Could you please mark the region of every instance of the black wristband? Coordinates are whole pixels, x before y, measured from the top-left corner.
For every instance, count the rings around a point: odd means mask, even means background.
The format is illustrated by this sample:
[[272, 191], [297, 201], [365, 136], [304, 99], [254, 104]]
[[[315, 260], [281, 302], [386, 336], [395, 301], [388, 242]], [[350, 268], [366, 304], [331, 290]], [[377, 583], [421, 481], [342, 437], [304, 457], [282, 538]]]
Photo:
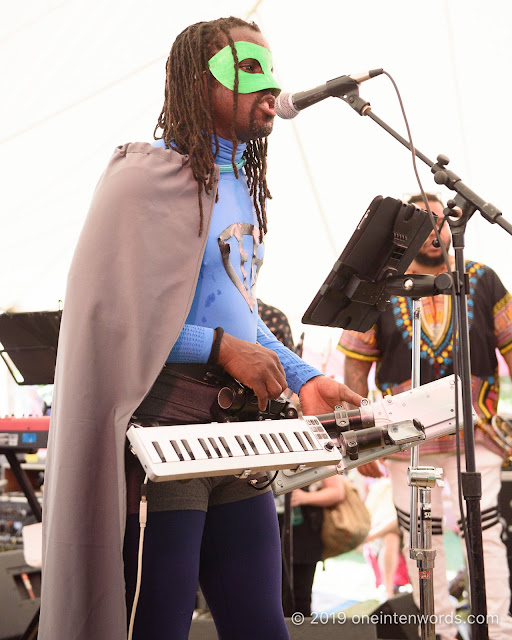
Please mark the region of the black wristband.
[[219, 355], [220, 347], [223, 335], [224, 335], [224, 331], [220, 326], [215, 329], [215, 338], [212, 344], [210, 355], [208, 359], [207, 364], [217, 364]]

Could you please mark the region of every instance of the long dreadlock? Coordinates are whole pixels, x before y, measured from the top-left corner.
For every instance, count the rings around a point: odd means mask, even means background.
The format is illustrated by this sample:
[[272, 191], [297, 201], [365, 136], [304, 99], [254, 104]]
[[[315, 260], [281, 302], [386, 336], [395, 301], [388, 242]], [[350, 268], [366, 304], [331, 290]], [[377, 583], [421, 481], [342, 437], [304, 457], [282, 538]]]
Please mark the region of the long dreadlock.
[[[209, 71], [208, 60], [215, 52], [223, 47], [222, 34], [226, 36], [234, 57], [236, 69], [239, 63], [233, 40], [229, 32], [234, 27], [248, 27], [260, 33], [258, 25], [233, 17], [229, 17], [207, 22], [200, 22], [187, 27], [175, 40], [166, 63], [165, 99], [154, 133], [155, 139], [163, 139], [168, 149], [171, 145], [180, 153], [189, 155], [192, 172], [197, 183], [200, 218], [199, 235], [203, 232], [203, 208], [201, 195], [203, 190], [208, 194], [213, 189], [214, 161], [219, 145], [213, 114], [212, 95], [212, 83], [216, 81]], [[267, 230], [267, 222], [265, 200], [271, 198], [266, 181], [268, 141], [264, 138], [247, 142], [244, 158], [246, 162], [244, 167], [250, 194], [253, 200], [260, 229], [260, 239]], [[237, 142], [235, 131], [238, 103], [238, 72], [235, 76], [231, 140], [233, 144], [232, 165], [237, 179], [239, 174], [235, 162]], [[205, 70], [207, 79], [206, 89], [202, 79]], [[156, 133], [159, 128], [163, 134], [158, 138]]]

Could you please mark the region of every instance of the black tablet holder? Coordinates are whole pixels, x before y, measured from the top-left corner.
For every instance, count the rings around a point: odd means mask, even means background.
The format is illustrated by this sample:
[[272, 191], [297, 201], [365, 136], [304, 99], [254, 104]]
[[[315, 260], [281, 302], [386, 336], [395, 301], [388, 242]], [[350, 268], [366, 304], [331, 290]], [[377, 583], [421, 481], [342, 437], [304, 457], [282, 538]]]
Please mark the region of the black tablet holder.
[[441, 274], [437, 279], [427, 275], [405, 275], [406, 270], [433, 229], [428, 213], [411, 204], [405, 204], [395, 198], [376, 196], [364, 214], [351, 238], [302, 318], [302, 323], [343, 328], [363, 332], [370, 329], [387, 306], [391, 295], [425, 296], [449, 290], [451, 280], [449, 274]]

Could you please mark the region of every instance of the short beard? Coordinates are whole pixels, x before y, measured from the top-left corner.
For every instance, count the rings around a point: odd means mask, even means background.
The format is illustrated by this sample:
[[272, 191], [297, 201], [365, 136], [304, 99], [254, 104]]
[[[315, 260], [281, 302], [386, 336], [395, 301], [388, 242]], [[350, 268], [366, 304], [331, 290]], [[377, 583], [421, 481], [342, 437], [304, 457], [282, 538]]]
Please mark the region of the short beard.
[[[437, 267], [444, 264], [444, 257], [442, 253], [437, 256], [430, 256], [425, 253], [420, 249], [420, 250], [414, 259], [417, 264], [426, 267]], [[445, 245], [446, 252], [448, 252], [451, 246], [451, 239], [448, 239]]]
[[254, 102], [251, 108], [249, 116], [250, 128], [250, 139], [253, 140], [264, 138], [268, 136], [272, 132], [273, 128], [273, 119], [270, 115], [268, 122], [264, 123], [256, 124], [255, 117], [255, 113], [259, 103], [259, 99]]
[[444, 256], [441, 254], [437, 256], [429, 256], [424, 253], [420, 251], [415, 257], [414, 259], [417, 264], [426, 267], [434, 267], [441, 266], [444, 262]]

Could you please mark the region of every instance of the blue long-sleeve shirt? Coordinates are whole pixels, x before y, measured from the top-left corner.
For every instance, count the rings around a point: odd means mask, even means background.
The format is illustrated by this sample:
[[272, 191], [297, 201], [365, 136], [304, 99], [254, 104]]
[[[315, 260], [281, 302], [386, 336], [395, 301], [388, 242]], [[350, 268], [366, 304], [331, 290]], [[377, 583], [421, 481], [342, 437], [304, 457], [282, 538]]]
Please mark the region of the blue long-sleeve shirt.
[[[277, 354], [285, 371], [289, 388], [297, 394], [304, 383], [321, 373], [303, 361], [276, 339], [259, 317], [255, 287], [259, 270], [263, 261], [264, 245], [260, 240], [260, 232], [255, 212], [244, 174], [241, 170], [237, 180], [231, 166], [232, 142], [219, 138], [219, 151], [215, 161], [221, 167], [218, 200], [215, 204], [207, 241], [193, 302], [185, 324], [168, 358], [168, 362], [206, 362], [210, 354], [214, 328], [220, 326], [225, 332], [253, 343], [257, 342]], [[245, 143], [237, 146], [235, 161], [241, 161], [245, 148]], [[157, 146], [164, 146], [163, 141], [157, 141]]]

